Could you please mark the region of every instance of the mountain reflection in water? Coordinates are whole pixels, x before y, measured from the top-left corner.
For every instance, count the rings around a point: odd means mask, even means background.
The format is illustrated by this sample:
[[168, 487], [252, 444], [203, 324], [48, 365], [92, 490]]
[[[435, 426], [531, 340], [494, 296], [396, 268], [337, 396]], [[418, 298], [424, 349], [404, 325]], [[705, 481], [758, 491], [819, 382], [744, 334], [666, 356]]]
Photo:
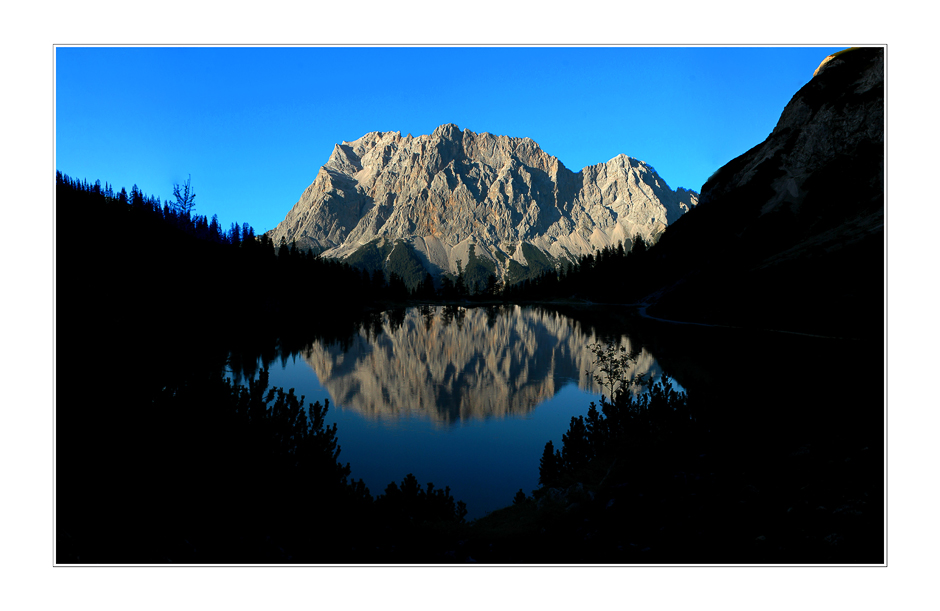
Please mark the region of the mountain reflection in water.
[[[601, 340], [575, 320], [551, 311], [513, 306], [466, 309], [453, 306], [425, 307], [382, 313], [344, 344], [315, 342], [300, 353], [336, 404], [375, 419], [419, 416], [447, 424], [469, 420], [525, 415], [573, 380], [583, 392], [598, 393], [602, 390], [589, 375], [595, 357], [588, 346]], [[661, 373], [653, 357], [642, 349], [631, 373], [644, 374], [655, 380]], [[629, 351], [632, 347], [629, 338], [622, 336], [618, 341]]]
[[[381, 494], [390, 482], [399, 482], [410, 472], [422, 483], [432, 482], [439, 488], [450, 487], [454, 497], [467, 503], [469, 521], [510, 504], [519, 489], [528, 494], [538, 486], [538, 464], [546, 442], [551, 440], [558, 449], [572, 417], [586, 414], [591, 401], [597, 401], [602, 390], [591, 377], [594, 356], [588, 345], [618, 343], [628, 349], [635, 346], [623, 331], [624, 325], [600, 324], [598, 316], [580, 319], [537, 307], [501, 306], [486, 307], [424, 306], [370, 314], [366, 320], [334, 320], [322, 335], [280, 337], [276, 350], [231, 355], [232, 376], [237, 380], [256, 376], [259, 366], [269, 369], [271, 387], [292, 388], [308, 402], [330, 399], [326, 424], [337, 423], [341, 463], [351, 464], [351, 479], [362, 479], [373, 495]], [[656, 380], [662, 372], [651, 354], [642, 349], [634, 370]]]

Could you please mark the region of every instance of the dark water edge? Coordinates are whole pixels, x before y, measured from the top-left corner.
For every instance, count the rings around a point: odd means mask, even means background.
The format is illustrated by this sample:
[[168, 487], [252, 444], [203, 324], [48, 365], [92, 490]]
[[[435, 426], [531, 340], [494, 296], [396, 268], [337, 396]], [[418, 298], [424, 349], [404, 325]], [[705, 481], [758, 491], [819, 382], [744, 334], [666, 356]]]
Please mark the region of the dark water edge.
[[[535, 508], [531, 503], [509, 508], [473, 525], [397, 532], [363, 529], [353, 515], [340, 516], [329, 508], [328, 498], [284, 508], [280, 526], [219, 520], [230, 509], [216, 504], [201, 486], [226, 471], [226, 459], [191, 451], [205, 441], [182, 434], [197, 416], [187, 413], [155, 413], [149, 408], [151, 396], [166, 382], [220, 371], [226, 366], [225, 347], [234, 343], [278, 360], [303, 347], [305, 332], [281, 336], [273, 332], [210, 334], [211, 342], [191, 329], [159, 326], [126, 335], [103, 335], [87, 326], [59, 345], [57, 428], [57, 561], [67, 563], [363, 562], [684, 563], [881, 563], [883, 556], [883, 341], [836, 341], [774, 333], [671, 325], [643, 319], [635, 310], [620, 308], [561, 308], [601, 333], [628, 333], [654, 352], [661, 365], [698, 399], [704, 428], [695, 434], [638, 450], [627, 468], [622, 464], [576, 508]], [[363, 321], [352, 316], [307, 328], [307, 337], [328, 335], [338, 341]], [[62, 388], [74, 388], [94, 400], [69, 405]], [[66, 373], [67, 346], [81, 347], [79, 363]], [[325, 537], [338, 526], [361, 530], [357, 535]], [[301, 536], [292, 525], [310, 523]]]

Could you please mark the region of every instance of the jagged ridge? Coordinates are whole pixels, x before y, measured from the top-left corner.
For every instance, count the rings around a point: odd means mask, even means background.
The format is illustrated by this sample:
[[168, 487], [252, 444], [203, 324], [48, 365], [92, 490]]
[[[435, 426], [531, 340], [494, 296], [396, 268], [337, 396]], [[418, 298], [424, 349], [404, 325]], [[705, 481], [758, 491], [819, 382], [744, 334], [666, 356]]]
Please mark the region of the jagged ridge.
[[527, 242], [556, 260], [568, 260], [618, 242], [630, 245], [635, 234], [654, 242], [669, 224], [698, 203], [698, 193], [682, 189], [672, 191], [649, 164], [623, 155], [574, 173], [528, 138], [516, 138], [462, 130], [452, 124], [444, 124], [430, 135], [401, 137], [400, 132], [372, 132], [356, 140], [336, 145], [329, 159], [288, 215], [271, 233], [276, 243], [284, 238], [332, 257], [346, 258], [362, 246], [376, 240], [406, 240], [431, 273], [455, 272], [457, 259], [467, 262], [470, 244], [476, 244], [476, 256], [494, 263], [504, 274], [511, 260], [528, 265], [521, 246]]

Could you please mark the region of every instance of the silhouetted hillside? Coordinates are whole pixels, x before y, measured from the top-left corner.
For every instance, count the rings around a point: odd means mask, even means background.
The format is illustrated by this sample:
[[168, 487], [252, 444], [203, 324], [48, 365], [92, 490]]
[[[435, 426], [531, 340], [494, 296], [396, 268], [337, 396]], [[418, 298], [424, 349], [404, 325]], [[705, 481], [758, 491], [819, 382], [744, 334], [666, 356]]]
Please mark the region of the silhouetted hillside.
[[847, 51], [828, 61], [788, 104], [772, 134], [765, 141], [721, 168], [703, 187], [700, 204], [673, 224], [653, 250], [660, 284], [649, 313], [678, 319], [730, 324], [748, 324], [816, 333], [859, 336], [881, 328], [883, 319], [884, 159], [884, 60], [881, 48], [861, 48]]

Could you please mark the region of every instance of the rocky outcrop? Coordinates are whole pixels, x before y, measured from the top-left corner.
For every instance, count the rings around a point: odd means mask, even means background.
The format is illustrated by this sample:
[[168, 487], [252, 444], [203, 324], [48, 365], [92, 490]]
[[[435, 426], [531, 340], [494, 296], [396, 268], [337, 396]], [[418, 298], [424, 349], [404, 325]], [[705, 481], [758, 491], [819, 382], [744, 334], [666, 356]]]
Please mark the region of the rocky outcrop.
[[276, 244], [283, 238], [332, 257], [345, 258], [369, 242], [383, 239], [408, 241], [431, 273], [454, 272], [458, 258], [466, 264], [470, 245], [475, 245], [476, 256], [502, 266], [510, 259], [527, 265], [521, 246], [527, 242], [556, 259], [567, 260], [622, 241], [628, 247], [636, 234], [653, 243], [666, 227], [698, 203], [697, 193], [683, 189], [672, 191], [649, 164], [623, 155], [574, 173], [530, 139], [477, 133], [446, 123], [429, 135], [401, 137], [400, 132], [372, 132], [354, 141], [338, 144], [302, 197], [271, 234]]
[[882, 323], [884, 212], [884, 61], [882, 48], [853, 48], [825, 58], [810, 81], [792, 97], [769, 138], [719, 169], [704, 185], [698, 207], [675, 223], [656, 248], [664, 290], [649, 299], [656, 304], [649, 311], [660, 316], [737, 324], [744, 322], [823, 333], [862, 335], [866, 328], [878, 333]]
[[[819, 239], [819, 235], [838, 225], [842, 239], [856, 232], [844, 223], [851, 218], [862, 223], [856, 229], [878, 230], [883, 223], [883, 201], [884, 171], [882, 151], [884, 143], [883, 57], [880, 49], [852, 49], [825, 58], [811, 81], [791, 99], [770, 136], [760, 145], [722, 168], [704, 185], [702, 202], [726, 200], [754, 185], [767, 190], [767, 197], [752, 202], [745, 219], [783, 213], [799, 215], [809, 199], [813, 209], [804, 217], [809, 226], [799, 228], [800, 237]], [[834, 192], [815, 198], [820, 181], [831, 179], [840, 183]], [[837, 176], [844, 166], [854, 166], [848, 174]], [[828, 214], [835, 207], [841, 208], [840, 214]], [[843, 205], [837, 200], [850, 200]]]

